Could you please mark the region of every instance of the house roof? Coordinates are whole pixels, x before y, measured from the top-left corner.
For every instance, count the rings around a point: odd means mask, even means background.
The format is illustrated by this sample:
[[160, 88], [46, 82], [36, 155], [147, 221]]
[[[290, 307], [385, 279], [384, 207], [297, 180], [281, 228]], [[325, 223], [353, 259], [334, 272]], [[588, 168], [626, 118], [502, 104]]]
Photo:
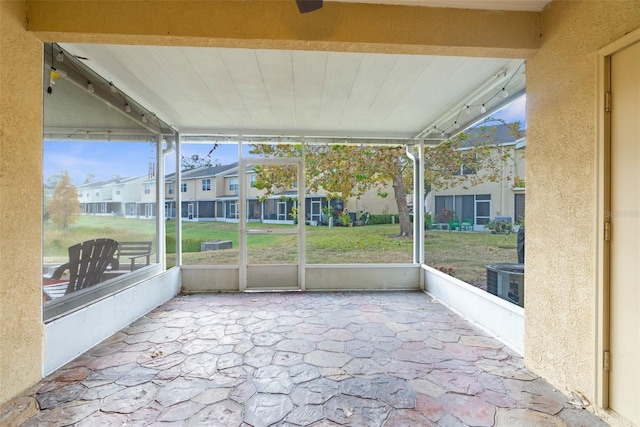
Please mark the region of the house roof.
[[110, 179], [107, 180], [93, 181], [77, 185], [78, 189], [101, 187], [111, 184], [124, 183], [137, 178], [135, 177], [130, 177], [124, 178], [118, 177]]
[[[227, 172], [238, 167], [238, 162], [233, 163], [224, 165], [208, 166], [185, 170], [182, 171], [182, 179], [194, 179], [208, 177], [214, 177]], [[165, 175], [165, 182], [171, 182], [175, 181], [175, 173]]]
[[[517, 140], [521, 140], [525, 137], [526, 131], [521, 129], [521, 136], [516, 136], [511, 133], [511, 129], [508, 124], [495, 124], [489, 123], [479, 125], [464, 132], [468, 137], [468, 139], [462, 141], [462, 148], [468, 148], [476, 145], [490, 143], [497, 145], [508, 145], [515, 144]], [[491, 131], [491, 141], [487, 141], [483, 134], [486, 134]]]

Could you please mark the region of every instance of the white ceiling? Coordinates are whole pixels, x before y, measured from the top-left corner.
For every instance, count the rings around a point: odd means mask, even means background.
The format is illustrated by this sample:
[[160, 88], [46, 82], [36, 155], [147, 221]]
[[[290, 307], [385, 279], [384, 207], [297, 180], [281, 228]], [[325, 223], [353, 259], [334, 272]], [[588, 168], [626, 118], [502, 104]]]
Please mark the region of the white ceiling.
[[[524, 61], [506, 59], [304, 51], [110, 45], [65, 44], [61, 47], [71, 54], [87, 58], [84, 63], [129, 96], [169, 124], [176, 127], [182, 135], [245, 135], [404, 139], [424, 136], [435, 139], [441, 138], [442, 131], [449, 135], [464, 127], [482, 117], [481, 107], [484, 103], [489, 113], [525, 92]], [[411, 5], [539, 10], [549, 1], [542, 0], [413, 0], [380, 0], [379, 3], [406, 3]], [[504, 86], [509, 95], [505, 98], [499, 94]]]

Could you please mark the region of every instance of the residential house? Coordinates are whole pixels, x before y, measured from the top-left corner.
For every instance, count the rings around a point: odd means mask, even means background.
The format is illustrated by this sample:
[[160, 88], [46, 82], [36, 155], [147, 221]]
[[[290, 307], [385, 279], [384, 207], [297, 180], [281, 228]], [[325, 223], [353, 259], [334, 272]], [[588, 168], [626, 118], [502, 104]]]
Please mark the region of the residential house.
[[155, 191], [153, 191], [153, 181], [147, 176], [136, 177], [114, 178], [109, 180], [89, 182], [78, 186], [78, 196], [83, 214], [100, 215], [116, 215], [131, 218], [155, 218]]
[[234, 207], [223, 202], [221, 198], [229, 193], [225, 188], [225, 174], [231, 170], [237, 169], [237, 162], [228, 165], [206, 166], [183, 171], [181, 175], [181, 183], [177, 185], [175, 173], [167, 175], [165, 181], [165, 218], [175, 218], [177, 212], [175, 199], [178, 191], [181, 195], [181, 205], [182, 219], [190, 221], [206, 221], [223, 220], [236, 214], [231, 211]]
[[[182, 219], [189, 221], [212, 221], [237, 222], [239, 213], [238, 198], [240, 173], [238, 163], [196, 168], [182, 172], [180, 189], [182, 197]], [[277, 223], [293, 223], [295, 219], [293, 214], [297, 204], [297, 192], [295, 188], [278, 191], [266, 197], [264, 191], [255, 188], [256, 174], [252, 165], [248, 165], [244, 175], [248, 190], [247, 199], [247, 217], [252, 222]], [[359, 198], [352, 197], [346, 204], [340, 199], [328, 200], [325, 192], [321, 189], [315, 194], [308, 194], [306, 198], [306, 220], [314, 224], [326, 223], [327, 219], [323, 209], [330, 205], [337, 211], [342, 212], [345, 208], [354, 215], [364, 213], [386, 214], [398, 212], [389, 183], [386, 189], [390, 196], [385, 198], [381, 197], [376, 189], [370, 190]], [[165, 181], [165, 218], [175, 218], [176, 210], [174, 201], [176, 189], [175, 174], [168, 174]]]
[[[524, 186], [526, 141], [524, 137], [517, 139], [509, 133], [507, 125], [499, 125], [494, 135], [495, 145], [491, 148], [490, 155], [498, 159], [495, 170], [478, 170], [474, 167], [462, 164], [458, 175], [470, 178], [445, 189], [434, 189], [427, 195], [426, 210], [430, 212], [435, 223], [448, 223], [453, 216], [460, 222], [466, 222], [472, 224], [473, 231], [488, 231], [487, 225], [492, 221], [504, 221], [508, 223], [520, 222], [524, 219], [525, 205], [525, 190]], [[474, 144], [475, 132], [471, 129], [469, 144]], [[472, 185], [471, 178], [479, 180], [479, 184]], [[494, 179], [489, 179], [487, 175], [492, 175]], [[498, 160], [504, 157], [505, 161]]]

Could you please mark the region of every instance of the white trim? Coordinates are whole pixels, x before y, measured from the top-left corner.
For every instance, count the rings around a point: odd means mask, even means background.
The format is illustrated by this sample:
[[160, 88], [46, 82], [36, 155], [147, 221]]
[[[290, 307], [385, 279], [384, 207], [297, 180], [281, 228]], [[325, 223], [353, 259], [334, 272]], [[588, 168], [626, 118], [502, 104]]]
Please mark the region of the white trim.
[[426, 287], [426, 292], [450, 309], [492, 335], [519, 354], [523, 356], [524, 348], [524, 316], [525, 312], [523, 308], [502, 299], [428, 266], [423, 265]]
[[[608, 145], [609, 117], [605, 112], [605, 92], [609, 90], [608, 84], [609, 72], [609, 58], [614, 54], [640, 41], [640, 29], [637, 29], [604, 47], [596, 53], [596, 133], [596, 163], [597, 171], [594, 178], [595, 182], [597, 206], [596, 213], [596, 221], [593, 238], [597, 245], [593, 261], [595, 266], [596, 283], [594, 309], [595, 313], [594, 336], [594, 347], [596, 358], [594, 362], [594, 395], [596, 405], [602, 408], [609, 408], [608, 374], [604, 370], [604, 351], [609, 349], [609, 314], [610, 304], [607, 278], [608, 274], [608, 245], [604, 240], [605, 211], [607, 207], [607, 193], [609, 162]], [[608, 416], [613, 414], [607, 410]]]
[[167, 271], [94, 303], [82, 309], [48, 323], [44, 327], [44, 338], [42, 376], [46, 376], [128, 325], [145, 314], [176, 296], [180, 290], [180, 268], [174, 268]]
[[[306, 291], [348, 291], [419, 290], [419, 286], [421, 270], [419, 264], [307, 264], [303, 270]], [[200, 265], [182, 266], [182, 278], [181, 285], [185, 292], [239, 292], [239, 274], [241, 270], [238, 265], [226, 266]], [[264, 279], [265, 283], [271, 283], [280, 273], [277, 269], [284, 268], [290, 268], [285, 274], [292, 275], [291, 269], [294, 265], [279, 266], [275, 265], [250, 265], [251, 277], [255, 279], [255, 283], [249, 283], [246, 289], [255, 289], [264, 286], [256, 281]]]

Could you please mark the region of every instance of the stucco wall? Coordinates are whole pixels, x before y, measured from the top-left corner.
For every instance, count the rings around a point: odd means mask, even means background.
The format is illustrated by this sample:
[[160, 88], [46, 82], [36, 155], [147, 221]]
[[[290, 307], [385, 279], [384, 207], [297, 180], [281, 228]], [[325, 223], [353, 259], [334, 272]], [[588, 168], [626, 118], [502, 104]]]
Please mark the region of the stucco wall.
[[596, 51], [640, 26], [640, 2], [636, 0], [624, 1], [554, 1], [542, 14], [542, 47], [527, 62], [527, 202], [526, 209], [527, 231], [526, 269], [525, 364], [563, 390], [578, 390], [593, 402], [596, 394], [596, 330], [597, 290], [596, 263], [597, 163], [596, 124]]
[[0, 0], [0, 49], [3, 64], [0, 68], [0, 301], [0, 403], [38, 381], [41, 376], [42, 344], [42, 295], [39, 286], [33, 286], [41, 281], [42, 157], [42, 108], [42, 51], [41, 42], [24, 31], [26, 19], [26, 2]]

